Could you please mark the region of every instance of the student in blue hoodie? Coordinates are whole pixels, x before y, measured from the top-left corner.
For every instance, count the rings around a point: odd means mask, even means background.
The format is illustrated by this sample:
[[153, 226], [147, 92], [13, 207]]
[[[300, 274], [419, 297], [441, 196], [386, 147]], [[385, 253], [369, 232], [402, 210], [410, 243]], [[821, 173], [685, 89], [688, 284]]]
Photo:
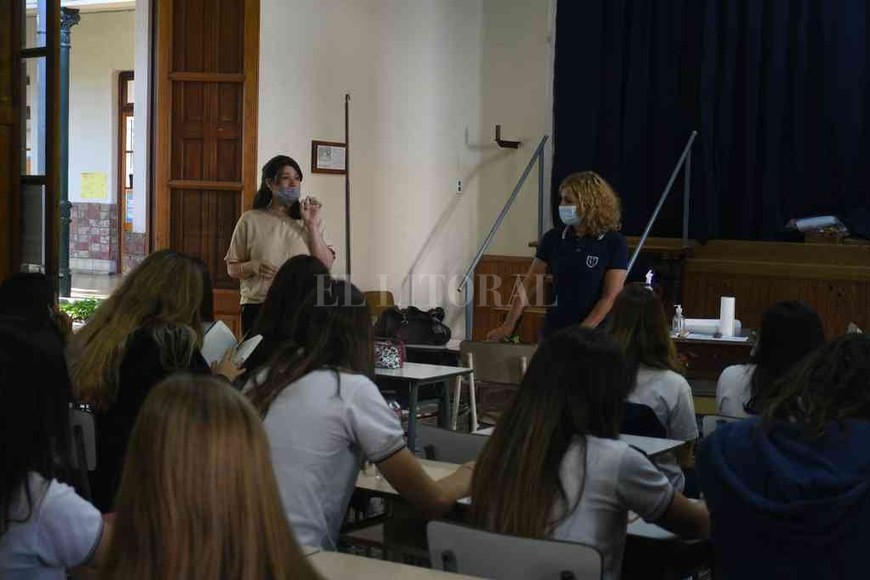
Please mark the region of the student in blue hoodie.
[[698, 458], [703, 493], [711, 513], [713, 541], [721, 576], [726, 579], [865, 579], [870, 577], [870, 360], [870, 337], [854, 333], [837, 339], [815, 351], [775, 388], [779, 389], [759, 417], [722, 426], [702, 444]]

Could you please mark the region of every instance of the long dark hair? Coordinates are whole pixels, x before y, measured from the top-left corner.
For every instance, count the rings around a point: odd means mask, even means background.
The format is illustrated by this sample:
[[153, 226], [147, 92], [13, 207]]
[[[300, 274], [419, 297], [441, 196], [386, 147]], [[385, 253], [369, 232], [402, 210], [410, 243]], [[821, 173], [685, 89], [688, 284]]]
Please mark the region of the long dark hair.
[[[498, 532], [530, 537], [544, 537], [577, 506], [570, 506], [559, 476], [560, 465], [575, 436], [586, 435], [614, 439], [618, 437], [623, 402], [631, 383], [624, 367], [621, 349], [605, 332], [576, 326], [558, 332], [542, 342], [532, 359], [515, 398], [501, 418], [476, 464], [472, 488], [472, 520], [476, 525]], [[556, 520], [552, 519], [553, 507], [558, 500], [566, 506], [566, 512]]]
[[203, 290], [200, 311], [200, 315], [202, 322], [215, 322], [214, 312], [213, 286], [208, 266], [205, 261], [197, 257], [190, 257], [196, 264], [201, 273]]
[[49, 480], [53, 478], [66, 478], [69, 473], [69, 405], [72, 400], [72, 388], [61, 348], [49, 349], [35, 343], [17, 330], [7, 327], [0, 327], [0, 466], [0, 536], [6, 531], [13, 520], [11, 510], [21, 496], [27, 504], [23, 521], [30, 519], [34, 503], [34, 491], [27, 484], [29, 473], [34, 472]]
[[286, 340], [291, 338], [295, 320], [303, 302], [310, 292], [316, 288], [319, 280], [323, 288], [330, 277], [329, 271], [319, 259], [308, 255], [298, 255], [287, 260], [278, 271], [269, 289], [265, 300], [252, 330], [253, 335], [259, 334], [274, 340]]
[[53, 284], [43, 273], [16, 273], [5, 280], [0, 286], [0, 317], [7, 323], [29, 333], [39, 333], [41, 338], [57, 338], [62, 344], [65, 340], [65, 336], [58, 322], [56, 311], [57, 307]]
[[678, 372], [681, 370], [677, 358], [676, 348], [670, 334], [670, 330], [663, 307], [659, 298], [655, 293], [638, 284], [632, 284], [623, 289], [617, 298], [611, 311], [608, 327], [610, 333], [623, 350], [630, 376], [636, 377], [639, 365]]
[[842, 422], [849, 419], [870, 420], [870, 344], [870, 337], [862, 334], [847, 334], [823, 345], [805, 358], [782, 378], [762, 412], [764, 422], [794, 422], [804, 426], [808, 435], [812, 437], [822, 437], [830, 424]]
[[752, 362], [755, 366], [750, 382], [750, 397], [745, 406], [746, 411], [752, 414], [758, 414], [763, 406], [765, 400], [771, 396], [775, 385], [798, 361], [825, 342], [822, 323], [817, 313], [807, 304], [797, 301], [783, 301], [775, 304], [763, 312], [757, 347], [752, 357]]
[[287, 386], [313, 371], [325, 368], [373, 376], [373, 357], [372, 330], [370, 310], [361, 292], [352, 284], [342, 281], [330, 281], [324, 285], [311, 291], [303, 303], [291, 333], [291, 338], [274, 357], [265, 380], [261, 383], [256, 381], [248, 394], [256, 409], [264, 416], [275, 399]]
[[285, 155], [277, 155], [269, 160], [263, 167], [261, 171], [261, 181], [260, 186], [253, 200], [253, 209], [262, 209], [266, 208], [270, 205], [272, 198], [272, 192], [268, 185], [267, 180], [274, 183], [279, 177], [284, 167], [290, 165], [297, 173], [301, 182], [303, 178], [303, 174], [300, 165], [292, 158]]

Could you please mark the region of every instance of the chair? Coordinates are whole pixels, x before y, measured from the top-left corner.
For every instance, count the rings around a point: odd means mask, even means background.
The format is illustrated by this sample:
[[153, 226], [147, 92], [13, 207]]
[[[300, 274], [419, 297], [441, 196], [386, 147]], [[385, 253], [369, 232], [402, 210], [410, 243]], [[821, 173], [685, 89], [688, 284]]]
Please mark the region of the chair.
[[732, 422], [741, 421], [741, 418], [721, 415], [705, 415], [702, 419], [702, 437], [706, 438], [714, 432], [721, 425]]
[[96, 469], [96, 449], [95, 426], [93, 414], [89, 409], [79, 406], [71, 406], [69, 413], [69, 418], [71, 434], [71, 451], [70, 455], [72, 466], [77, 473], [81, 495], [87, 500], [91, 501], [91, 493], [88, 472]]
[[367, 305], [369, 306], [373, 322], [377, 320], [383, 311], [395, 305], [393, 293], [386, 291], [368, 291], [363, 293]]
[[427, 531], [432, 568], [468, 575], [503, 580], [555, 580], [570, 579], [583, 580], [600, 579], [602, 575], [602, 556], [596, 548], [584, 544], [517, 537], [489, 532], [447, 522], [433, 521], [428, 524]]
[[646, 405], [625, 401], [623, 404], [623, 417], [620, 432], [626, 434], [659, 438], [667, 438], [667, 429], [662, 424], [652, 408]]
[[[471, 431], [479, 430], [475, 385], [475, 381], [504, 385], [519, 385], [531, 359], [537, 348], [537, 344], [520, 344], [472, 341], [465, 340], [460, 343], [460, 360], [464, 366], [474, 370], [467, 378], [471, 421]], [[460, 394], [461, 390], [461, 379], [457, 379], [455, 385], [451, 426], [454, 431], [457, 426]]]
[[417, 433], [417, 446], [423, 450], [426, 459], [459, 464], [475, 460], [479, 455], [489, 439], [487, 436], [461, 432], [438, 428], [426, 425], [419, 425]]

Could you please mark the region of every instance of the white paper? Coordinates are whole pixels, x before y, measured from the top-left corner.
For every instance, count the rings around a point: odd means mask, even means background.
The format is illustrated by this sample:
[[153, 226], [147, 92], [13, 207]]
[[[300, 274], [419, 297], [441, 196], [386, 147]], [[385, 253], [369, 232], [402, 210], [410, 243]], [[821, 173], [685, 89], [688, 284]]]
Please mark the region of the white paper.
[[214, 362], [220, 361], [226, 351], [231, 348], [235, 348], [237, 344], [236, 337], [227, 325], [221, 321], [217, 321], [208, 328], [204, 337], [203, 345], [201, 351], [203, 358], [210, 364]]
[[237, 365], [243, 364], [254, 351], [263, 339], [262, 335], [258, 334], [241, 343], [238, 347], [236, 351], [235, 361]]

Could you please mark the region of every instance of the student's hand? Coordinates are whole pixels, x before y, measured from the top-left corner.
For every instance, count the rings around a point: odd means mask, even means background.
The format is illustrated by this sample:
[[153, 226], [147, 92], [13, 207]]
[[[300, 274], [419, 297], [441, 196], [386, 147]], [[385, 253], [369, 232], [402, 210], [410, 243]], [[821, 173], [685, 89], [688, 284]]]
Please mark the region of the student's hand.
[[279, 269], [272, 264], [266, 261], [256, 260], [251, 260], [245, 264], [245, 271], [251, 276], [258, 276], [267, 279], [273, 279]]
[[241, 368], [235, 363], [234, 359], [236, 352], [235, 348], [231, 346], [224, 354], [220, 361], [213, 362], [210, 366], [213, 373], [224, 376], [226, 378], [232, 383], [245, 372], [245, 369]]
[[488, 332], [486, 336], [486, 341], [501, 341], [510, 336], [513, 330], [512, 326], [506, 324], [502, 324], [502, 325]]
[[312, 197], [308, 197], [300, 203], [300, 212], [303, 223], [311, 229], [320, 227], [321, 222], [320, 213], [322, 206], [316, 198]]
[[71, 317], [57, 307], [52, 308], [52, 316], [57, 327], [63, 339], [67, 340], [72, 336], [73, 330], [73, 321]]

